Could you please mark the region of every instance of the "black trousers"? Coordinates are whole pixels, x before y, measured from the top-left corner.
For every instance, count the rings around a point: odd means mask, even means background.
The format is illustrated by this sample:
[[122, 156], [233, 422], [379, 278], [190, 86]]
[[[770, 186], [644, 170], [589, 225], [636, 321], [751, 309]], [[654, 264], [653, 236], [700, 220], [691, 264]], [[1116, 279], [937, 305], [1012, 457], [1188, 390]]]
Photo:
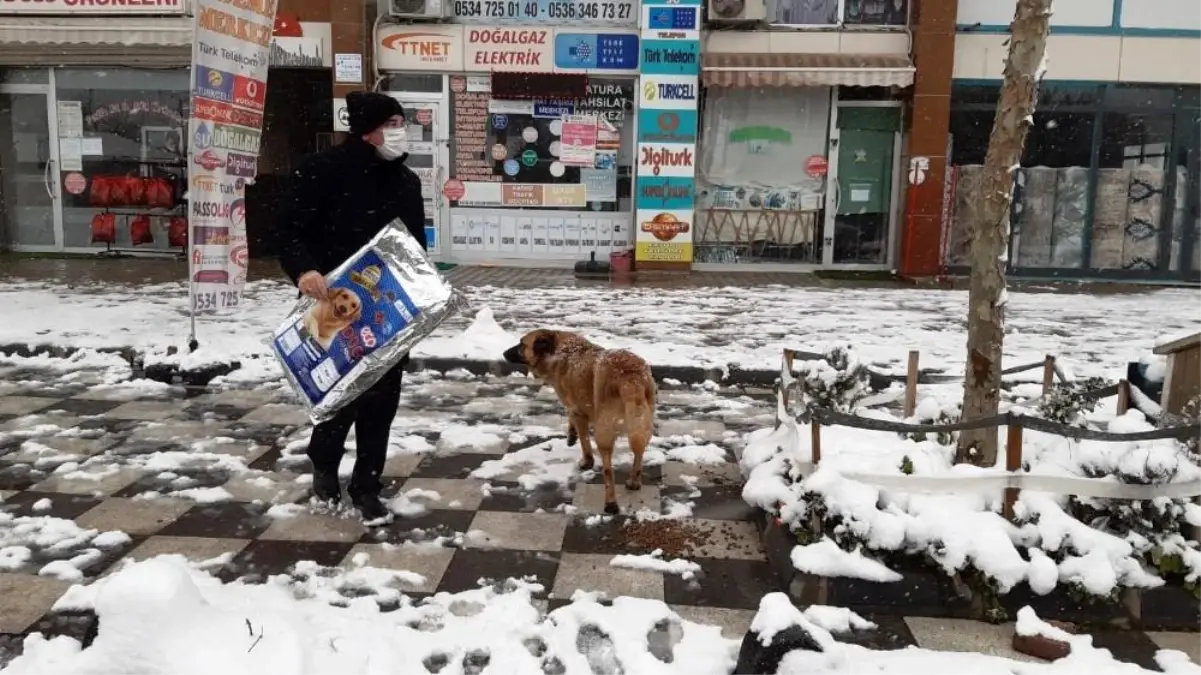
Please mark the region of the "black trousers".
[[307, 452], [316, 474], [336, 475], [345, 449], [345, 441], [353, 423], [357, 440], [357, 455], [348, 491], [353, 496], [377, 496], [382, 488], [381, 476], [385, 464], [390, 428], [398, 410], [404, 362], [387, 373], [373, 386], [338, 412], [336, 416], [315, 426]]

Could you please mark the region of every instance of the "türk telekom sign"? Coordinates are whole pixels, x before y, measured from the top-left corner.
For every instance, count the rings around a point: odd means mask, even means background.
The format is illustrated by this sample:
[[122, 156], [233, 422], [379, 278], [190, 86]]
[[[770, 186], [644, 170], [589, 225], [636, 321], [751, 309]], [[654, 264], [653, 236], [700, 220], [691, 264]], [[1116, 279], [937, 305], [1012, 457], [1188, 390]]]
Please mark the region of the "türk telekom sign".
[[0, 15], [20, 14], [25, 15], [177, 15], [184, 14], [186, 9], [186, 0], [0, 0]]

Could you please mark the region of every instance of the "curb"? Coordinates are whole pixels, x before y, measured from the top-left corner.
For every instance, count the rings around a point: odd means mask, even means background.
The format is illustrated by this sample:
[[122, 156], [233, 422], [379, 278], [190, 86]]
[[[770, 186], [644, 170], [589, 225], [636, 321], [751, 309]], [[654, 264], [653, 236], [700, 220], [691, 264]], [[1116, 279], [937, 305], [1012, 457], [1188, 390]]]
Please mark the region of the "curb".
[[[799, 607], [817, 604], [846, 607], [860, 614], [990, 620], [984, 605], [958, 577], [947, 576], [912, 557], [905, 563], [888, 565], [903, 577], [899, 582], [877, 582], [845, 577], [826, 577], [800, 572], [793, 568], [790, 555], [797, 541], [787, 526], [776, 524], [773, 517], [762, 509], [756, 509], [754, 519], [771, 570], [781, 588]], [[1121, 589], [1120, 601], [1081, 601], [1059, 585], [1050, 594], [1039, 596], [1023, 582], [998, 598], [1000, 605], [1012, 619], [1023, 606], [1031, 606], [1041, 619], [1065, 621], [1080, 625], [1094, 625], [1147, 630], [1197, 631], [1201, 622], [1201, 608], [1191, 593], [1181, 586], [1168, 584], [1154, 589]]]

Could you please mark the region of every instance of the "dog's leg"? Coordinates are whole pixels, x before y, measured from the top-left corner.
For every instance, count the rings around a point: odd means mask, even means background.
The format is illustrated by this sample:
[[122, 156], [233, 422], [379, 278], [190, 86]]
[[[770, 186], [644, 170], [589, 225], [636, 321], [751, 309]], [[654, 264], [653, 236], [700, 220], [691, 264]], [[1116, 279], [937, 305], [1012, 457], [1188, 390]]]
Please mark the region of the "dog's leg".
[[650, 433], [644, 433], [643, 430], [635, 430], [630, 432], [628, 436], [629, 443], [633, 454], [633, 460], [629, 477], [626, 483], [627, 490], [635, 491], [640, 490], [642, 486], [642, 478], [643, 458], [646, 447], [648, 446], [651, 435]]
[[578, 435], [573, 421], [569, 419], [566, 442], [567, 442], [568, 448], [574, 446], [578, 439]]
[[598, 420], [595, 431], [595, 437], [598, 451], [601, 457], [602, 465], [602, 475], [604, 483], [604, 511], [608, 514], [619, 514], [619, 508], [616, 500], [614, 472], [613, 473], [612, 458], [617, 430], [612, 422], [602, 420]]
[[579, 439], [582, 456], [578, 467], [583, 471], [591, 470], [594, 466], [593, 451], [589, 435], [589, 420], [587, 416], [573, 412], [570, 416], [569, 427], [568, 446], [572, 445], [573, 436]]

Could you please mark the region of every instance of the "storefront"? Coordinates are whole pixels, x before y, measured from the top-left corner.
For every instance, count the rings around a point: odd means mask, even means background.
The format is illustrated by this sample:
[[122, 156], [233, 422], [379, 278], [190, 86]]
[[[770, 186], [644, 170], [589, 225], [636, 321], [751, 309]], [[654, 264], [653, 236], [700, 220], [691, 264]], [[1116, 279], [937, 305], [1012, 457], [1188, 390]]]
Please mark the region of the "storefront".
[[[179, 255], [186, 237], [187, 129], [190, 112], [192, 21], [182, 1], [84, 5], [56, 0], [34, 4], [0, 3], [0, 247], [26, 252], [115, 253]], [[272, 70], [271, 96], [267, 100], [259, 185], [246, 187], [246, 197], [252, 254], [270, 253], [275, 175], [286, 175], [302, 156], [319, 148], [322, 133], [328, 143], [332, 128], [329, 55], [330, 24], [291, 21], [285, 11], [277, 20], [272, 44], [251, 57], [290, 67]]]
[[699, 268], [714, 265], [781, 265], [780, 269], [809, 266], [886, 269], [892, 264], [900, 215], [905, 102], [915, 71], [907, 55], [706, 52], [703, 73], [705, 88], [701, 125], [695, 258]]
[[[1051, 83], [1043, 85], [1015, 185], [1009, 264], [1013, 273], [1028, 276], [1094, 276], [1098, 277], [1197, 280], [1201, 266], [1199, 201], [1201, 87], [1194, 86]], [[953, 217], [945, 259], [953, 269], [967, 265], [967, 232], [999, 93], [997, 85], [957, 83], [952, 93], [951, 109]]]
[[[556, 27], [518, 23], [519, 16], [493, 24], [383, 25], [377, 33], [375, 59], [383, 77], [383, 89], [401, 101], [409, 112], [410, 166], [421, 175], [426, 202], [428, 239], [435, 258], [462, 263], [491, 262], [565, 266], [594, 255], [599, 259], [633, 248], [636, 99], [639, 42], [636, 28], [580, 25]], [[601, 2], [595, 13], [636, 26], [632, 2]]]
[[[183, 213], [180, 201], [186, 187], [186, 129], [189, 106], [189, 65], [192, 29], [182, 1], [141, 6], [122, 4], [85, 6], [58, 1], [33, 4], [5, 3], [0, 11], [0, 203], [3, 207], [1, 245], [24, 251], [94, 251], [112, 246], [157, 251], [170, 250]], [[93, 244], [93, 219], [108, 215], [115, 228], [113, 242]]]

